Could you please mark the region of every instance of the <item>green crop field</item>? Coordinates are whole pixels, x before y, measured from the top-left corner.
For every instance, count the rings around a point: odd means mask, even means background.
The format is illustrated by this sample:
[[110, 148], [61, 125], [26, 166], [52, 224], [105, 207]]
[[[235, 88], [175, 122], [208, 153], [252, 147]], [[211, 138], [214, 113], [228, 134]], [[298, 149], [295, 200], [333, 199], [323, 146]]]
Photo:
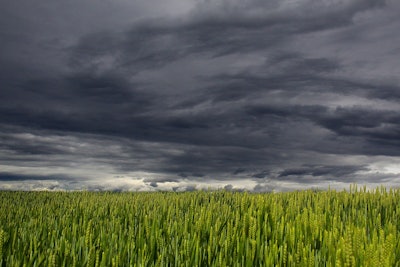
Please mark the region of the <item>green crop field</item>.
[[305, 191], [282, 193], [255, 194], [242, 192], [211, 191], [177, 193], [171, 192], [146, 193], [74, 192], [0, 192], [0, 266], [218, 266], [400, 266], [400, 190], [379, 188], [371, 192], [353, 187], [348, 191]]

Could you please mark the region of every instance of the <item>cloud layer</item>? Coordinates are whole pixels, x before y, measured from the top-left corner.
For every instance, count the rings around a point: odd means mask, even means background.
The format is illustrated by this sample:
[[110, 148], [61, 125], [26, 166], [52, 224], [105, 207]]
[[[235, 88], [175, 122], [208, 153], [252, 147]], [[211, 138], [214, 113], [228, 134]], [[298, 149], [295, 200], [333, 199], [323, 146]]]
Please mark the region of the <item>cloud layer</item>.
[[400, 25], [400, 4], [391, 0], [345, 1], [334, 0], [268, 1], [251, 0], [189, 1], [104, 1], [97, 3], [89, 1], [71, 1], [64, 3], [44, 0], [34, 5], [25, 0], [1, 3], [0, 20], [0, 81], [0, 188], [34, 190], [188, 190], [214, 188], [261, 191], [290, 190], [314, 187], [342, 187], [354, 182], [374, 186], [378, 184], [397, 186], [400, 157], [400, 81], [398, 77], [399, 38], [396, 31]]

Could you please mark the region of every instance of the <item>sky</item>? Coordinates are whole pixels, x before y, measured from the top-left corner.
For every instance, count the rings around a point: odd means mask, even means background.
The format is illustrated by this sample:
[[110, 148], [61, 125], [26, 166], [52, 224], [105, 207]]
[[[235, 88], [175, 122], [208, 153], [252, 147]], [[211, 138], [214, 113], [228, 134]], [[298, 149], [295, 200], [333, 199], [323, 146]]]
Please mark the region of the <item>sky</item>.
[[381, 185], [396, 187], [400, 185], [400, 34], [400, 0], [246, 0], [38, 0], [0, 0], [0, 190], [45, 190], [186, 191], [208, 189], [247, 190], [257, 192], [334, 188], [345, 188], [354, 183], [372, 188]]

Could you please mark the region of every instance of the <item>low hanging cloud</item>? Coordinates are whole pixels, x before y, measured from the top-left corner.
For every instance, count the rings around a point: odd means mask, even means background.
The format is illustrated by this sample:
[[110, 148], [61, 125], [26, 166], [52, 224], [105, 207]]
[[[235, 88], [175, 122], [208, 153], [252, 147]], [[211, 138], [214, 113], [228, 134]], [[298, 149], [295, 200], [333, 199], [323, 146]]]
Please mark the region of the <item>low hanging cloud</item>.
[[372, 186], [381, 183], [397, 186], [400, 128], [399, 78], [396, 72], [399, 37], [395, 34], [400, 22], [400, 5], [394, 0], [342, 1], [257, 1], [166, 1], [108, 1], [97, 3], [71, 0], [69, 4], [44, 1], [42, 8], [23, 0], [16, 3], [2, 3], [0, 14], [0, 81], [0, 188], [31, 190], [110, 190], [117, 191], [200, 190], [210, 188], [262, 191], [287, 190], [315, 187], [343, 187], [352, 182], [366, 183]]

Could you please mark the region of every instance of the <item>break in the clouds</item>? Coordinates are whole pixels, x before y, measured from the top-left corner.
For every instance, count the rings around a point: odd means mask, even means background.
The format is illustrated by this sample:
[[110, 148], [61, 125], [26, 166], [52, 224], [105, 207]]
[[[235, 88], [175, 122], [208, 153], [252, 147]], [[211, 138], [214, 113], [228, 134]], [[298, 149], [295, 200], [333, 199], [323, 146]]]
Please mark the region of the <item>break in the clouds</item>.
[[173, 190], [178, 191], [217, 188], [260, 191], [345, 187], [350, 183], [397, 186], [400, 169], [400, 81], [398, 74], [400, 50], [400, 4], [394, 0], [323, 0], [293, 0], [265, 1], [256, 0], [128, 1], [123, 0], [85, 1], [0, 1], [0, 188], [23, 190]]

